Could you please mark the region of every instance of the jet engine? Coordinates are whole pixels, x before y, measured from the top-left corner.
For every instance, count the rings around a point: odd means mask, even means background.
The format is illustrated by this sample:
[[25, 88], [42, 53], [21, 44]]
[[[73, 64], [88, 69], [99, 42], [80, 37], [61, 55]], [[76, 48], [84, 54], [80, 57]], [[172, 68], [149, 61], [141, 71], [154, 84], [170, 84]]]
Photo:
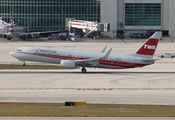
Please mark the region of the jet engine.
[[76, 67], [75, 62], [71, 60], [61, 60], [60, 66], [66, 68], [72, 69]]
[[27, 38], [34, 38], [33, 34], [29, 34], [28, 33]]

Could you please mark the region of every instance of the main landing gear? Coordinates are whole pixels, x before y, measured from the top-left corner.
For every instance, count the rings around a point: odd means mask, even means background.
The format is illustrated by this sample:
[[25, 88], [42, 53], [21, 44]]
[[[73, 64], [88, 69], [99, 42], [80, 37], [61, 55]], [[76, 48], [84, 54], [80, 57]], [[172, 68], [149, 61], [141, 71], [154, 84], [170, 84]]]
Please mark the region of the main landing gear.
[[27, 66], [26, 65], [25, 61], [23, 64], [23, 67]]
[[81, 73], [86, 73], [88, 71], [84, 68], [86, 67], [82, 67], [81, 71], [83, 72]]

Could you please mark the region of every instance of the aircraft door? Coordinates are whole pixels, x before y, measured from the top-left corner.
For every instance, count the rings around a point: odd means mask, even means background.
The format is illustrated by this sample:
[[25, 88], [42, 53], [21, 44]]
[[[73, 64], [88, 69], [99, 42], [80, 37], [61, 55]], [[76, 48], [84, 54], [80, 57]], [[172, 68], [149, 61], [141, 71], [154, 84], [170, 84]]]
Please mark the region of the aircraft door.
[[134, 62], [134, 58], [131, 58], [130, 61], [130, 65], [133, 66]]
[[29, 49], [28, 52], [29, 50], [30, 58], [28, 59], [33, 60], [34, 58], [34, 56], [33, 55], [35, 51], [35, 49]]
[[77, 60], [78, 59], [78, 55], [73, 55], [72, 58], [73, 60]]

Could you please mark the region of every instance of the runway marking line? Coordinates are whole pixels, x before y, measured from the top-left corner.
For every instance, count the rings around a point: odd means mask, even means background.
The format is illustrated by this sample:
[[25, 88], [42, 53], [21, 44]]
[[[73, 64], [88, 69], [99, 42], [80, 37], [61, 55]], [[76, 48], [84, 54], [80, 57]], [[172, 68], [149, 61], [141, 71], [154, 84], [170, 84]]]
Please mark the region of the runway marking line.
[[95, 91], [101, 90], [105, 91], [120, 90], [175, 90], [175, 88], [0, 88], [0, 90], [76, 90], [81, 91], [79, 90], [86, 91], [84, 90]]
[[141, 104], [146, 104], [146, 101], [137, 101], [139, 102], [134, 102], [134, 104], [138, 104], [143, 105]]

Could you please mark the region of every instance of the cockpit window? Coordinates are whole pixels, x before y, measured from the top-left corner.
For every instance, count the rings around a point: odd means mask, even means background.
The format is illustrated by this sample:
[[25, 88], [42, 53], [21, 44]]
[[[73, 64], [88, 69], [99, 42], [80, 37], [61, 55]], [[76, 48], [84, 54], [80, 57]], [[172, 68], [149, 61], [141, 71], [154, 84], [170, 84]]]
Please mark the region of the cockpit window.
[[17, 49], [18, 53], [19, 52], [23, 50], [20, 48]]

